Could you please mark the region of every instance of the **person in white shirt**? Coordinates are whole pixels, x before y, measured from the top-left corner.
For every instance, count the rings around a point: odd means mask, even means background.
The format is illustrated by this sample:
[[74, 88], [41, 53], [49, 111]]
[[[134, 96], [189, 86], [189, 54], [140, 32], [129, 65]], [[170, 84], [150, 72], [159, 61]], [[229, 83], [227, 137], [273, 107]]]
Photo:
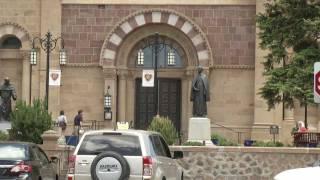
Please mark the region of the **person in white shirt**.
[[67, 125], [67, 118], [64, 114], [64, 111], [62, 110], [61, 109], [60, 114], [57, 118], [57, 123], [61, 130], [61, 134], [63, 135], [66, 129]]

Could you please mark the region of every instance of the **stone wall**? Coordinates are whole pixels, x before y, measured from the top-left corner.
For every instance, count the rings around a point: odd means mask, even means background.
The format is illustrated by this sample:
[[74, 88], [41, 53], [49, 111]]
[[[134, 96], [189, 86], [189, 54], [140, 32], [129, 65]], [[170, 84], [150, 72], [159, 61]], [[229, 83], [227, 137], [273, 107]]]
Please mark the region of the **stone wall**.
[[[214, 124], [228, 125], [228, 127], [241, 132], [247, 132], [245, 136], [243, 133], [242, 141], [245, 138], [249, 138], [250, 129], [253, 123], [254, 113], [253, 114], [254, 100], [254, 69], [214, 69], [210, 75], [210, 80], [211, 96], [212, 100], [208, 104], [210, 111], [208, 111], [208, 116], [212, 122], [212, 132], [218, 133], [216, 132], [217, 125]], [[226, 131], [226, 129], [220, 129], [225, 136], [232, 139], [236, 142], [237, 138], [237, 134], [230, 131]], [[225, 134], [229, 132], [233, 135], [227, 134]]]
[[320, 149], [316, 148], [271, 148], [249, 147], [224, 147], [172, 147], [171, 150], [182, 150], [184, 153], [184, 158], [177, 161], [182, 167], [184, 171], [185, 179], [196, 180], [268, 180], [272, 180], [275, 175], [284, 170], [295, 168], [311, 166], [315, 162], [320, 159]]
[[74, 63], [97, 64], [99, 60], [100, 51], [107, 34], [111, 31], [113, 27], [128, 15], [137, 11], [150, 8], [157, 8], [174, 10], [185, 15], [199, 25], [206, 35], [214, 54], [215, 65], [254, 65], [255, 27], [255, 6], [218, 6], [214, 5], [208, 6], [200, 6], [172, 5], [168, 6], [134, 5], [63, 5], [62, 10], [62, 33], [69, 51], [69, 63]]
[[12, 22], [20, 25], [26, 29], [31, 35], [38, 34], [40, 31], [40, 0], [30, 0], [26, 1], [22, 0], [11, 0], [7, 1], [5, 0], [1, 0], [0, 3], [0, 24], [3, 22]]
[[77, 113], [80, 109], [84, 110], [84, 120], [103, 120], [103, 103], [104, 93], [103, 91], [104, 87], [103, 74], [101, 68], [97, 67], [73, 67], [67, 66], [62, 69], [62, 76], [61, 97], [61, 104], [60, 108], [65, 111], [68, 119], [68, 123], [71, 124], [73, 123], [73, 119]]

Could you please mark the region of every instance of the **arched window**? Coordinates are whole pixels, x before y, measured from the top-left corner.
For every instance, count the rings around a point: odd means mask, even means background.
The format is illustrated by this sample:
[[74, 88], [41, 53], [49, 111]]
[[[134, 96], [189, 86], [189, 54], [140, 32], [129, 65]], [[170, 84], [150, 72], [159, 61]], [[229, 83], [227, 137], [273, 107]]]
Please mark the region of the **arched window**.
[[0, 49], [20, 49], [22, 46], [21, 42], [17, 37], [13, 36], [8, 36], [4, 38], [2, 38], [4, 39], [0, 41]]
[[[151, 45], [139, 50], [136, 56], [137, 57], [136, 61], [136, 65], [140, 67], [144, 67], [151, 68], [155, 67], [155, 57], [157, 54], [158, 58], [158, 68], [179, 68], [183, 66], [182, 62], [181, 57], [176, 49], [167, 44], [158, 45], [158, 48], [156, 48], [155, 45]], [[158, 53], [155, 53], [156, 49], [158, 49]]]

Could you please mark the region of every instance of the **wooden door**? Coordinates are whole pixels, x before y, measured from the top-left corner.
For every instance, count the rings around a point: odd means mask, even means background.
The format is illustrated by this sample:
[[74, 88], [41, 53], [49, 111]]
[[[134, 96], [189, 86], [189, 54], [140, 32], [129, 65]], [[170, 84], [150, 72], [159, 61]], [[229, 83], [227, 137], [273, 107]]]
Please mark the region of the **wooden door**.
[[[159, 112], [160, 116], [169, 117], [173, 122], [177, 130], [180, 131], [181, 119], [181, 81], [178, 79], [171, 79], [159, 79]], [[147, 129], [147, 128], [151, 122], [152, 118], [156, 115], [155, 102], [154, 98], [155, 94], [154, 88], [150, 87], [142, 87], [141, 84], [142, 83], [141, 79], [137, 79], [136, 82], [135, 120], [135, 128], [138, 129]]]

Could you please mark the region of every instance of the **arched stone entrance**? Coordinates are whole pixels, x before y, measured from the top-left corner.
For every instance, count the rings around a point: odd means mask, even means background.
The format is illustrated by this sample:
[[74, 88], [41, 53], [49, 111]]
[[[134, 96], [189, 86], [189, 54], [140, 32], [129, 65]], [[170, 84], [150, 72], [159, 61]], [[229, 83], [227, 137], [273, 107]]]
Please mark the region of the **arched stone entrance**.
[[173, 40], [182, 50], [184, 54], [183, 62], [183, 67], [170, 69], [160, 69], [158, 75], [159, 78], [177, 79], [181, 81], [181, 128], [182, 133], [187, 130], [188, 118], [191, 117], [191, 104], [189, 100], [190, 95], [191, 81], [193, 77], [196, 66], [201, 65], [206, 69], [209, 74], [209, 69], [213, 64], [212, 54], [211, 49], [205, 35], [196, 24], [186, 17], [176, 12], [170, 10], [154, 9], [148, 9], [130, 15], [118, 24], [107, 37], [102, 47], [100, 58], [100, 64], [103, 68], [105, 80], [105, 92], [107, 91], [107, 87], [110, 86], [113, 97], [112, 105], [113, 117], [113, 121], [134, 121], [135, 114], [136, 90], [136, 79], [141, 77], [142, 73], [142, 69], [134, 66], [135, 60], [134, 54], [137, 50], [137, 45], [145, 38], [153, 35], [157, 32], [161, 36]]
[[1, 85], [4, 77], [10, 77], [11, 81], [16, 88], [17, 89], [18, 99], [24, 100], [28, 102], [30, 94], [30, 84], [29, 86], [30, 78], [30, 70], [29, 55], [29, 51], [31, 48], [31, 38], [28, 32], [21, 26], [15, 23], [7, 22], [3, 23], [0, 23], [0, 43], [2, 43], [9, 38], [16, 39], [21, 43], [21, 48], [0, 48], [0, 81]]

